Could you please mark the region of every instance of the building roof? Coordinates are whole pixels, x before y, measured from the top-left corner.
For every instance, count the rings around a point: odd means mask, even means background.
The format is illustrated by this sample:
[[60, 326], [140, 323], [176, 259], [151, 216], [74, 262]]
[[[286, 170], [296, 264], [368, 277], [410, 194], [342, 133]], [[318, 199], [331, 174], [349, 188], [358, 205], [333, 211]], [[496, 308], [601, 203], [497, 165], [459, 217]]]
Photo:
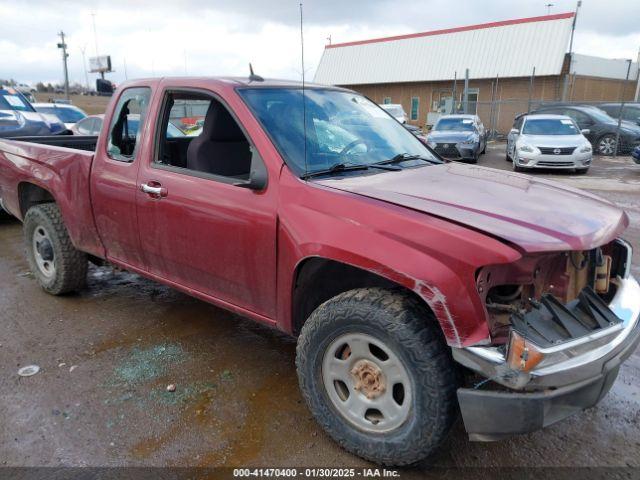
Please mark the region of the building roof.
[[467, 67], [471, 78], [515, 77], [530, 76], [535, 65], [537, 75], [558, 75], [561, 71], [570, 36], [574, 12], [518, 19], [382, 38], [335, 44], [326, 46], [315, 76], [314, 81], [319, 83], [346, 85], [451, 80], [457, 71], [457, 78], [463, 78]]

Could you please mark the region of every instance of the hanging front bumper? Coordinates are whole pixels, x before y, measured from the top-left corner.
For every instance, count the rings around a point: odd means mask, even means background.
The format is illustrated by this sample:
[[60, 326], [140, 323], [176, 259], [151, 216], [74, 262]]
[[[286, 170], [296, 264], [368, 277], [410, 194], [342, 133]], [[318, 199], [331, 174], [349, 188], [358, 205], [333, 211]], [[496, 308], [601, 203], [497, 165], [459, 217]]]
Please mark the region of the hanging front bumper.
[[572, 414], [594, 405], [609, 391], [617, 376], [619, 367], [633, 352], [640, 341], [640, 285], [632, 276], [616, 279], [617, 291], [608, 307], [622, 322], [583, 337], [546, 348], [536, 348], [544, 355], [544, 360], [529, 373], [509, 367], [504, 350], [497, 347], [470, 347], [453, 349], [453, 357], [459, 363], [508, 389], [492, 390], [462, 388], [458, 390], [458, 397], [465, 426], [472, 440], [494, 440], [508, 435], [530, 432], [554, 423]]

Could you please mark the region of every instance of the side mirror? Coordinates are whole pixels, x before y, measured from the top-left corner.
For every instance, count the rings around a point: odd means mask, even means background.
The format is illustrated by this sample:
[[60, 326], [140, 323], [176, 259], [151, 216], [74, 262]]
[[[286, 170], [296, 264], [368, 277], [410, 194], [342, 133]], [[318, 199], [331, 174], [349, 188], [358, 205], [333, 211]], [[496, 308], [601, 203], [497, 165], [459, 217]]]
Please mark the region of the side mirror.
[[509, 133], [512, 134], [520, 134], [519, 129], [513, 128], [512, 128]]
[[256, 191], [260, 191], [266, 188], [268, 181], [268, 176], [265, 165], [263, 161], [255, 148], [251, 146], [252, 153], [251, 170], [248, 180], [234, 183], [234, 186], [245, 188]]
[[590, 134], [590, 129], [581, 129], [581, 134], [586, 136]]

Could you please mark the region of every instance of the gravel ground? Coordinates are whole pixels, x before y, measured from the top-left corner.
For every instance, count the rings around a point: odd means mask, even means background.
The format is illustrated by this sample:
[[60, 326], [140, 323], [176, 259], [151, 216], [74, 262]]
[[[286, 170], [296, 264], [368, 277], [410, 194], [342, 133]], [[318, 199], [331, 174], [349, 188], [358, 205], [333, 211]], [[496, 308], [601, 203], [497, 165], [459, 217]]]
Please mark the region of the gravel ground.
[[[298, 394], [294, 365], [295, 343], [292, 339], [160, 285], [110, 268], [91, 268], [89, 289], [76, 296], [50, 297], [38, 288], [24, 260], [20, 223], [2, 219], [0, 226], [0, 440], [0, 459], [5, 466], [368, 466], [365, 462], [341, 450], [316, 425]], [[598, 406], [534, 434], [495, 443], [468, 443], [462, 425], [458, 423], [440, 454], [421, 467], [580, 466], [640, 466], [640, 355], [635, 353], [624, 366], [610, 394]], [[537, 173], [599, 194], [626, 208], [632, 220], [626, 236], [636, 247], [634, 272], [640, 275], [640, 166], [633, 165], [629, 158], [597, 159], [588, 175]], [[491, 145], [479, 164], [505, 169], [504, 145]], [[16, 370], [28, 364], [38, 364], [42, 370], [32, 377], [20, 378]], [[166, 392], [167, 384], [175, 384], [175, 392]]]

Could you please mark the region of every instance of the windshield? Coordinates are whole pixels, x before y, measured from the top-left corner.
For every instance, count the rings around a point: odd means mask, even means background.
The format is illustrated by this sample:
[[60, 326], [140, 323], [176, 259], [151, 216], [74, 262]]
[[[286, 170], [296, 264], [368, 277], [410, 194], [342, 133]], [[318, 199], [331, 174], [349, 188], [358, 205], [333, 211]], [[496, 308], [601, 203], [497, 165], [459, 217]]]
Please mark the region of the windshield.
[[474, 131], [474, 127], [473, 120], [466, 118], [441, 118], [436, 124], [432, 130], [439, 131]]
[[37, 106], [36, 109], [39, 112], [47, 114], [51, 114], [56, 116], [64, 123], [75, 123], [81, 120], [87, 116], [80, 111], [73, 108], [61, 108], [53, 106]]
[[360, 165], [367, 165], [388, 160], [399, 154], [415, 155], [437, 160], [418, 139], [378, 106], [359, 94], [328, 89], [305, 89], [306, 132], [303, 123], [303, 101], [302, 90], [298, 88], [246, 88], [237, 90], [261, 123], [292, 170], [299, 175], [326, 170], [340, 163]]
[[33, 109], [22, 95], [12, 89], [7, 90], [5, 89], [0, 89], [0, 110], [34, 111]]
[[580, 131], [571, 119], [527, 119], [524, 125], [522, 133], [530, 135], [576, 135], [580, 134]]

